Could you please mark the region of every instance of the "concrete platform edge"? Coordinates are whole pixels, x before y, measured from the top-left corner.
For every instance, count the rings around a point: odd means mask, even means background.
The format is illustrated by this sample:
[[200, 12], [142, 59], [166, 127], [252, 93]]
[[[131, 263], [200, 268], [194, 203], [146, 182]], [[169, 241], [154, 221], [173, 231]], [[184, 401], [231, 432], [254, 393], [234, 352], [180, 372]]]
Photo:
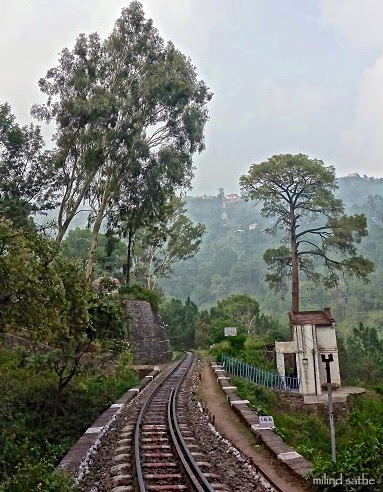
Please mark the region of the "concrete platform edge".
[[[238, 395], [231, 388], [229, 393], [225, 391], [225, 387], [226, 379], [224, 378], [225, 372], [221, 366], [215, 362], [212, 362], [211, 365], [216, 377], [219, 370], [219, 377], [216, 382], [221, 386], [222, 391], [226, 394], [228, 400], [233, 410], [250, 429], [256, 436], [272, 453], [277, 459], [283, 462], [285, 466], [289, 468], [292, 472], [302, 478], [306, 479], [307, 474], [313, 469], [313, 464], [301, 457], [294, 449], [289, 446], [277, 435], [271, 430], [259, 430], [255, 422], [259, 423], [258, 415], [253, 411], [245, 401], [239, 405], [231, 402], [241, 401]], [[299, 458], [299, 466], [296, 466], [297, 459], [291, 460], [281, 459], [280, 455], [287, 452], [292, 453]], [[291, 461], [291, 467], [288, 461]]]

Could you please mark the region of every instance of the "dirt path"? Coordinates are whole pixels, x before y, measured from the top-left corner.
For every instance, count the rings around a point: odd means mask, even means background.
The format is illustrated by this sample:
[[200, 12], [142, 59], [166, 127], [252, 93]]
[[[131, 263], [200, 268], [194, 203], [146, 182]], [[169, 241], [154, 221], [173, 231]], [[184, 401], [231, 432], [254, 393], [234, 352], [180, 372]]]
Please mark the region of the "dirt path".
[[213, 372], [208, 362], [204, 361], [201, 368], [200, 398], [206, 405], [210, 413], [215, 416], [215, 426], [219, 433], [228, 439], [239, 449], [254, 461], [255, 464], [267, 475], [285, 492], [307, 492], [313, 490], [301, 480], [293, 474], [272, 456], [270, 452], [262, 446], [257, 444], [254, 436], [251, 432], [232, 410], [216, 380]]

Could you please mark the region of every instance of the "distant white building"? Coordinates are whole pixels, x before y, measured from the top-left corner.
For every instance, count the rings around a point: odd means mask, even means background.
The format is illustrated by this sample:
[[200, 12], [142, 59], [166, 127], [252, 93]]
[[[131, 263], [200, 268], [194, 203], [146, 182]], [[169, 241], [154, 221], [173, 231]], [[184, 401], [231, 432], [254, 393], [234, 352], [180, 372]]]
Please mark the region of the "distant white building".
[[238, 194], [229, 194], [224, 197], [224, 201], [227, 203], [233, 203], [238, 202], [242, 199], [241, 198]]

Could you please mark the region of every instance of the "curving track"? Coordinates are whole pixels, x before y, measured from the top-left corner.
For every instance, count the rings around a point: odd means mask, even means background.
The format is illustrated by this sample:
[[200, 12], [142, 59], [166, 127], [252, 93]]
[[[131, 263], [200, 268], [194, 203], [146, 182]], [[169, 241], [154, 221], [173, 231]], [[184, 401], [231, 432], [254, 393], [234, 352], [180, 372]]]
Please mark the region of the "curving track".
[[187, 353], [183, 359], [153, 380], [137, 398], [124, 409], [112, 429], [100, 443], [97, 451], [92, 458], [89, 471], [78, 485], [78, 492], [170, 492], [174, 491], [221, 492], [262, 492], [273, 489], [279, 490], [266, 476], [262, 476], [246, 458], [214, 431], [208, 416], [204, 413], [196, 397], [198, 390], [198, 374], [193, 353]]
[[201, 492], [212, 492], [216, 490], [226, 490], [223, 486], [219, 488], [219, 484], [214, 484], [214, 488], [209, 482], [200, 467], [204, 463], [199, 463], [193, 458], [198, 456], [198, 451], [194, 451], [189, 439], [193, 439], [185, 424], [179, 424], [177, 418], [176, 398], [181, 384], [194, 359], [193, 354], [187, 353], [181, 362], [158, 386], [154, 388], [142, 407], [136, 423], [134, 438], [134, 458], [137, 481], [140, 492], [155, 491], [187, 490]]

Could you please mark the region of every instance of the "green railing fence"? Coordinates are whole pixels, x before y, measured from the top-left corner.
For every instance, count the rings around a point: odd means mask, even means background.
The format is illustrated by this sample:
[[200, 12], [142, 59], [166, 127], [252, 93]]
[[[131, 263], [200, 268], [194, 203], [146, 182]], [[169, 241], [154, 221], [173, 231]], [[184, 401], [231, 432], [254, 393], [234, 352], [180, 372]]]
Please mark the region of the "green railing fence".
[[221, 362], [226, 372], [234, 376], [247, 379], [257, 384], [273, 389], [284, 391], [291, 391], [298, 392], [300, 383], [299, 378], [288, 376], [282, 377], [277, 373], [264, 370], [230, 357], [222, 353]]

